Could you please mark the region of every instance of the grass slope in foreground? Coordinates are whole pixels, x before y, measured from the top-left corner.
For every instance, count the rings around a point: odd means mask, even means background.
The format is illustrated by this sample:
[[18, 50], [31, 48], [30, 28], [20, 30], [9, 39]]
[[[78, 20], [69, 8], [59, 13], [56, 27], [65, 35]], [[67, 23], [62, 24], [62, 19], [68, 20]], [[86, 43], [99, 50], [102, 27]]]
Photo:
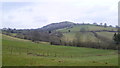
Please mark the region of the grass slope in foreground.
[[50, 45], [47, 43], [42, 43], [42, 42], [38, 44], [33, 42], [16, 38], [4, 35], [1, 36], [3, 36], [2, 40], [3, 52], [3, 66], [114, 66], [118, 65], [118, 55], [116, 50], [108, 50], [94, 49], [90, 48], [76, 47], [62, 46], [58, 46]]

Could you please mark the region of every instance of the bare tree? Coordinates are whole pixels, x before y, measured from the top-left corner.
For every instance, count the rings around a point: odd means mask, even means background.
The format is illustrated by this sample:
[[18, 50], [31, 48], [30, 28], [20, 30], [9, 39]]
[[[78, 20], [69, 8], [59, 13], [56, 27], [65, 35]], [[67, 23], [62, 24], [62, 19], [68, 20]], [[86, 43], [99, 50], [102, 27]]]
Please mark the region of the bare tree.
[[77, 44], [75, 44], [78, 48], [80, 45], [81, 40], [81, 36], [80, 32], [77, 32], [75, 35], [75, 41], [73, 41]]
[[38, 30], [33, 30], [35, 31], [31, 31], [31, 38], [33, 42], [35, 41], [39, 41], [40, 39], [40, 35]]

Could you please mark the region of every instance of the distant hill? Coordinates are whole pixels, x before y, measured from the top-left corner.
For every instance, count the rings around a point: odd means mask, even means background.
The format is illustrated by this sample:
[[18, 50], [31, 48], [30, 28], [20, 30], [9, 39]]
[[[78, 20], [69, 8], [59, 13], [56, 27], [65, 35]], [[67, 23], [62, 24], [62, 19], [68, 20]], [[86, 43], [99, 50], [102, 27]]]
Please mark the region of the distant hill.
[[43, 28], [39, 28], [42, 30], [46, 30], [50, 31], [60, 29], [68, 27], [73, 27], [74, 23], [72, 22], [66, 21], [62, 21], [64, 22], [54, 23], [50, 24], [42, 27]]
[[30, 30], [22, 29], [24, 30], [18, 30], [12, 29], [2, 30], [2, 33], [8, 35], [15, 37], [21, 38], [23, 39], [32, 40], [34, 42], [39, 41], [43, 41], [48, 42], [52, 45], [60, 45], [69, 46], [86, 47], [92, 48], [107, 49], [117, 49], [117, 47], [114, 43], [113, 37], [115, 32], [116, 33], [117, 32], [117, 28], [109, 26], [102, 25], [86, 24], [82, 23], [82, 24], [75, 23], [67, 21], [62, 21], [64, 22], [54, 23], [50, 24], [38, 29]]

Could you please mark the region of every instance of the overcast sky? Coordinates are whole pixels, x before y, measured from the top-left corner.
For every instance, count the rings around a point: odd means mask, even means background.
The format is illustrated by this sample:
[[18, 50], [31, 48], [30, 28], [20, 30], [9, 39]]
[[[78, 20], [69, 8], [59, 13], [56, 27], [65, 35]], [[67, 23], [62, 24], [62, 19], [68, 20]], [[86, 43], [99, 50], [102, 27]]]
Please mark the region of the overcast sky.
[[2, 6], [0, 10], [2, 10], [2, 16], [0, 16], [1, 19], [2, 17], [2, 28], [4, 27], [8, 28], [8, 27], [12, 28], [23, 29], [39, 28], [46, 25], [51, 23], [55, 23], [63, 21], [69, 21], [77, 23], [93, 23], [95, 22], [99, 24], [100, 23], [106, 23], [110, 25], [118, 25], [118, 4], [119, 0], [16, 0], [18, 1], [10, 0], [3, 0], [2, 2]]

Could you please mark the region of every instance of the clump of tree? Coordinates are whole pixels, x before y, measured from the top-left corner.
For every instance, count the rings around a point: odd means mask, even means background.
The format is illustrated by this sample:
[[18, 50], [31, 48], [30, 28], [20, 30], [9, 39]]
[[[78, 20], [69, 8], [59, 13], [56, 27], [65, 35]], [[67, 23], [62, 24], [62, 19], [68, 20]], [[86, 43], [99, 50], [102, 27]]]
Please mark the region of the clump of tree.
[[50, 34], [49, 37], [49, 41], [51, 45], [61, 45], [62, 44], [62, 40], [61, 39], [63, 35], [61, 32], [54, 32]]
[[102, 24], [104, 23], [100, 23], [100, 26], [104, 26]]
[[104, 25], [105, 29], [107, 26], [107, 24], [105, 22]]
[[120, 29], [118, 29], [118, 33], [115, 33], [113, 37], [113, 41], [114, 40], [116, 44], [120, 44]]
[[31, 32], [31, 39], [33, 42], [36, 41], [40, 41], [40, 38], [41, 36], [38, 30], [35, 30]]
[[75, 39], [73, 41], [74, 44], [72, 45], [79, 47], [81, 46], [81, 36], [80, 32], [77, 32], [75, 35]]
[[41, 29], [46, 31], [50, 31], [51, 29], [51, 31], [63, 28], [71, 28], [75, 25], [74, 24], [73, 22], [66, 21], [62, 21], [64, 22], [54, 23], [50, 24], [42, 27]]
[[69, 33], [71, 30], [68, 30]]
[[111, 25], [109, 25], [109, 27], [114, 27]]
[[97, 26], [99, 25], [95, 22], [92, 24]]

